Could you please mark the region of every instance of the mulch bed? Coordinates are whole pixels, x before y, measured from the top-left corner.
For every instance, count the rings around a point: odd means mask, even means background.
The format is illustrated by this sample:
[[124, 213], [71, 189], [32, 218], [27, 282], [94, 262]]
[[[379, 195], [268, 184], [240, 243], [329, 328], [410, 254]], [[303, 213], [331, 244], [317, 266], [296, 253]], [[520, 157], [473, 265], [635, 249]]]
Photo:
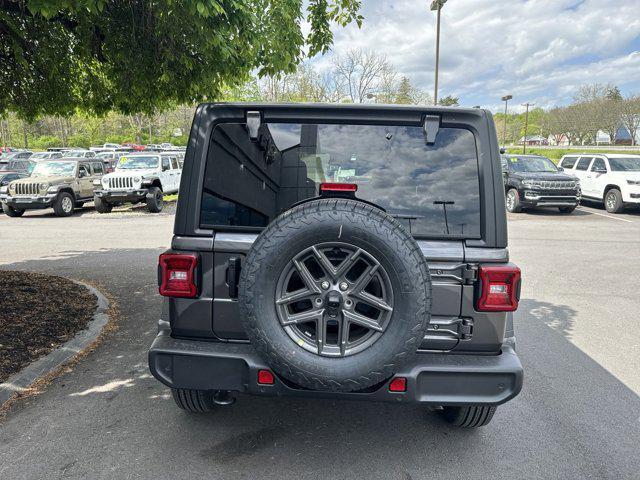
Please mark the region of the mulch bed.
[[33, 273], [0, 270], [0, 383], [33, 361], [47, 354], [70, 339], [79, 331], [85, 328], [95, 312], [97, 301], [94, 295], [85, 288], [64, 278]]

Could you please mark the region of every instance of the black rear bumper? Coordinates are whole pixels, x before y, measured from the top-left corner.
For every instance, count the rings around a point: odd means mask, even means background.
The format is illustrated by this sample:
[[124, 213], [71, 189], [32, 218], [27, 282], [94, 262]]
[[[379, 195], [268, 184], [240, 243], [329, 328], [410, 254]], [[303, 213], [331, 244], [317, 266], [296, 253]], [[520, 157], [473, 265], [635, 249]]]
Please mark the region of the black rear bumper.
[[396, 373], [395, 377], [406, 377], [406, 392], [389, 392], [390, 379], [375, 389], [365, 392], [338, 393], [309, 390], [297, 387], [277, 376], [273, 385], [258, 385], [258, 370], [270, 369], [250, 344], [185, 340], [172, 338], [167, 330], [161, 330], [150, 348], [148, 358], [151, 373], [164, 384], [173, 388], [212, 390], [227, 390], [255, 395], [276, 396], [294, 396], [381, 401], [414, 402], [432, 405], [498, 405], [515, 397], [522, 388], [523, 370], [519, 359], [511, 346], [504, 345], [500, 355], [470, 355], [435, 353], [418, 353], [413, 362]]

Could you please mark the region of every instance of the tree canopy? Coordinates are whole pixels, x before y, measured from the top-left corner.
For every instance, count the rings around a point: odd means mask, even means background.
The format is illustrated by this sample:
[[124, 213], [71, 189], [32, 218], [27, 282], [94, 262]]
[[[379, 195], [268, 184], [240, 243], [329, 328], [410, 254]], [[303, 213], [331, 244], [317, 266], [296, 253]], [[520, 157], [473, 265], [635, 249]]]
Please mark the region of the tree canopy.
[[[0, 0], [0, 115], [10, 110], [29, 120], [43, 114], [68, 115], [79, 109], [100, 115], [114, 109], [126, 114], [142, 112], [149, 114], [172, 105], [214, 99], [223, 88], [243, 84], [254, 71], [265, 76], [293, 72], [306, 54], [310, 56], [329, 50], [333, 40], [331, 26], [362, 22], [359, 0], [310, 0], [305, 11], [300, 0], [204, 0], [196, 1], [162, 0]], [[310, 24], [309, 35], [304, 36], [300, 27], [304, 19]]]

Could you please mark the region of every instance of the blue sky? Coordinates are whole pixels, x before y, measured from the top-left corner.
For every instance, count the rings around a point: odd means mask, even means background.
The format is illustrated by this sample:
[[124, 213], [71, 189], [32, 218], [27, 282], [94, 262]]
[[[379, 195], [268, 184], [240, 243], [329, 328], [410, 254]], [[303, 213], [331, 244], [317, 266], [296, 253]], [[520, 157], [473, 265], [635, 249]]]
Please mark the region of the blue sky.
[[[528, 101], [544, 107], [568, 104], [579, 85], [587, 83], [614, 83], [626, 94], [640, 94], [640, 0], [448, 0], [442, 11], [440, 96], [451, 94], [459, 96], [464, 106], [480, 105], [495, 110], [500, 108], [500, 97], [508, 93], [514, 95], [514, 107]], [[430, 0], [364, 0], [362, 12], [366, 19], [361, 30], [354, 26], [334, 29], [335, 41], [332, 53], [312, 60], [319, 68], [328, 68], [332, 56], [354, 48], [366, 48], [386, 56], [401, 74], [406, 75], [417, 85], [432, 93], [435, 50], [435, 12], [428, 11]]]

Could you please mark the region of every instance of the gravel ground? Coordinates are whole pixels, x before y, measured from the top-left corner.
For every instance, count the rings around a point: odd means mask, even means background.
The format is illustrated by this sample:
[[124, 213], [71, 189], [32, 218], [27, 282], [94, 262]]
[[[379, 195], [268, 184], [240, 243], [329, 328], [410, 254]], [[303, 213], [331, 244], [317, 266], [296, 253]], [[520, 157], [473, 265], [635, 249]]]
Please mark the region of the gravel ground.
[[0, 270], [0, 297], [1, 301], [0, 316], [0, 383], [31, 362], [45, 355], [74, 336], [78, 331], [83, 329], [92, 318], [96, 304], [96, 298], [87, 289], [64, 278], [33, 273], [4, 271]]

